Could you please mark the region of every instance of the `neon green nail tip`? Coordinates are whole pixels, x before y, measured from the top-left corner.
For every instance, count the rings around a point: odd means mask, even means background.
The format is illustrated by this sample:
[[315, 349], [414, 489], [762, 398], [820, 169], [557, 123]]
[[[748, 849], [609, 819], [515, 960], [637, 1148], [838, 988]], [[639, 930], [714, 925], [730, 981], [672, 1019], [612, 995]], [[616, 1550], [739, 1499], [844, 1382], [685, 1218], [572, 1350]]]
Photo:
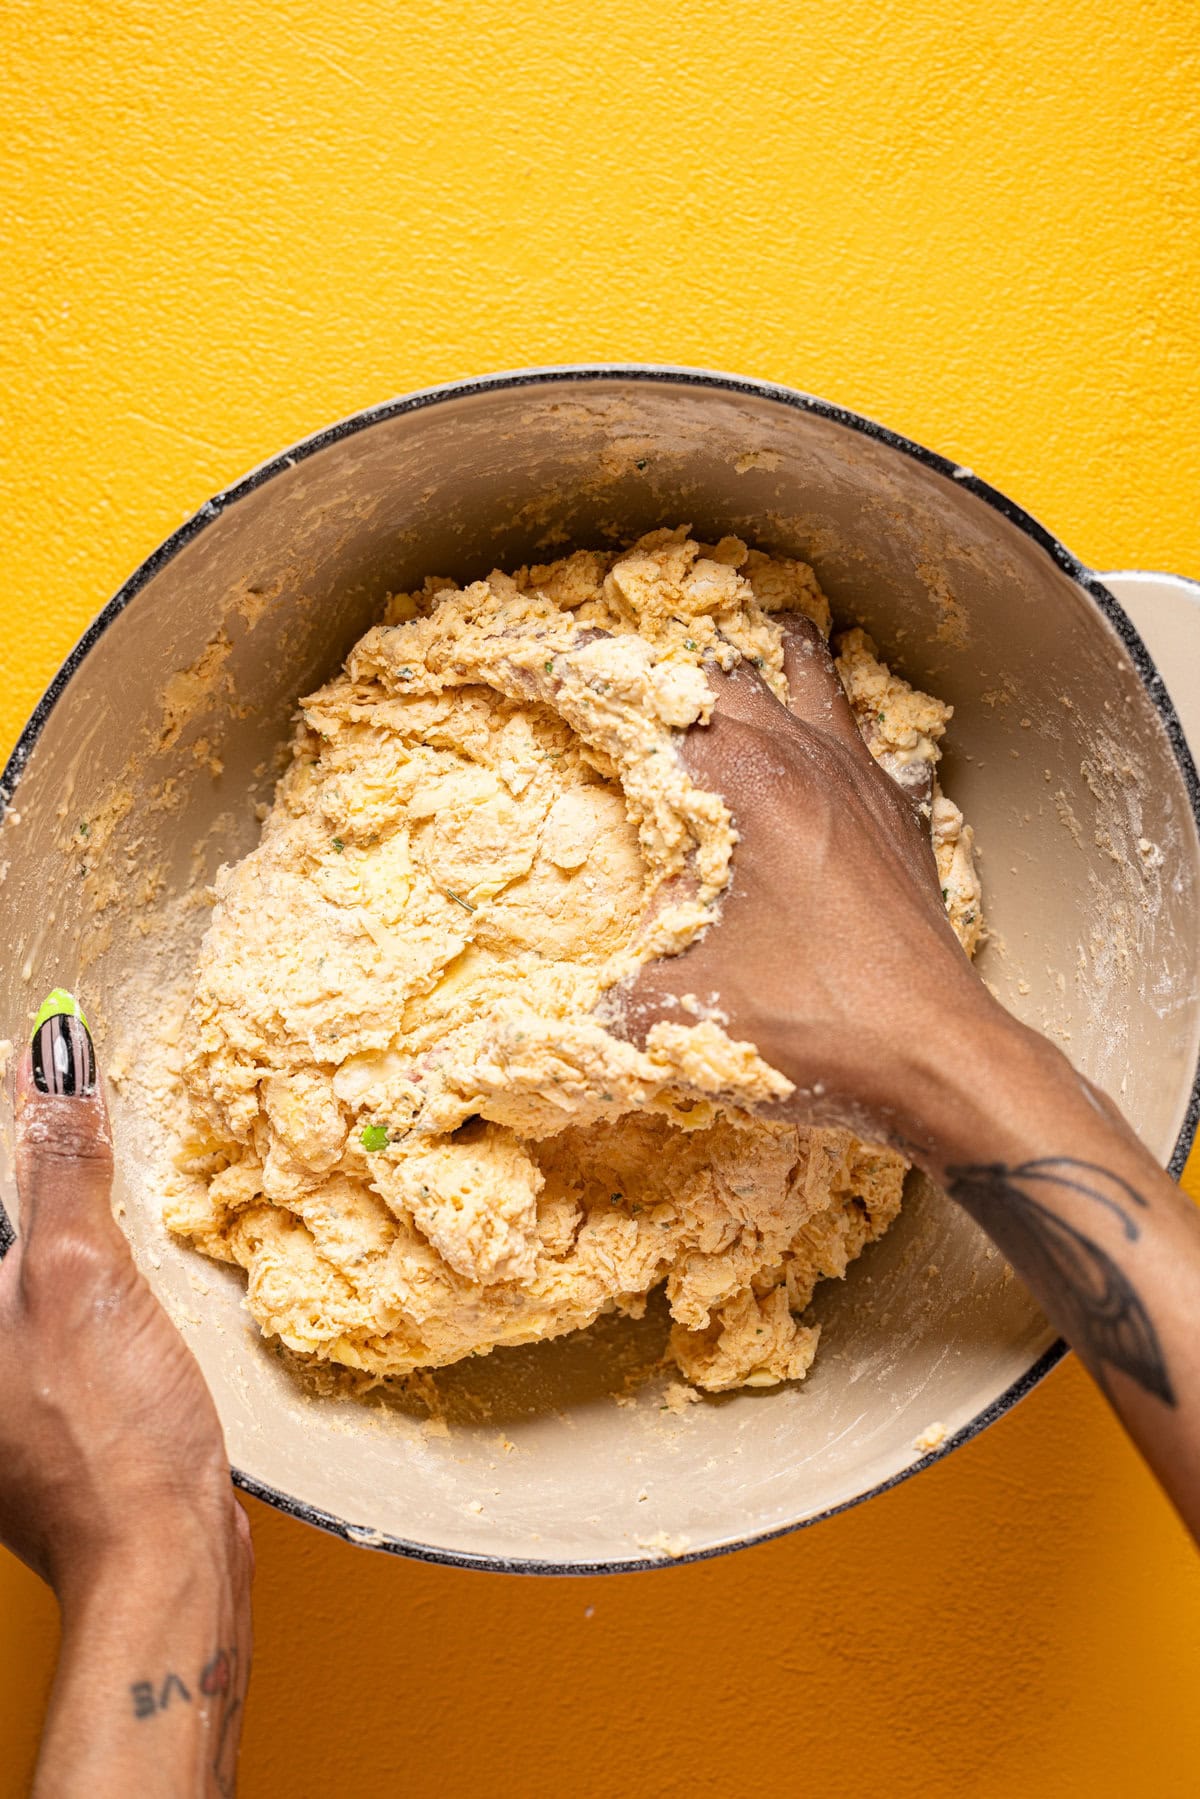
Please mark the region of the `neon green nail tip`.
[[85, 1027], [90, 1030], [85, 1016], [75, 996], [66, 989], [56, 988], [44, 999], [34, 1022], [33, 1031], [34, 1036], [50, 1018], [61, 1015], [78, 1017]]

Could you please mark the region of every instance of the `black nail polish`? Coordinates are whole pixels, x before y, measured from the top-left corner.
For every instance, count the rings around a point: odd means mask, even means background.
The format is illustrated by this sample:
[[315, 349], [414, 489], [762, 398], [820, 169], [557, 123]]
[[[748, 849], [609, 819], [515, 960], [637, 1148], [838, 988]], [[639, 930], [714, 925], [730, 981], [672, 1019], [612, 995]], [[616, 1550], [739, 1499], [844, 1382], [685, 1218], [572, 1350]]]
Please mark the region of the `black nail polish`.
[[86, 1019], [74, 996], [64, 989], [55, 989], [44, 1001], [36, 1017], [32, 1040], [32, 1072], [35, 1086], [40, 1092], [51, 1095], [82, 1097], [94, 1095], [97, 1090], [97, 1073], [94, 1049]]

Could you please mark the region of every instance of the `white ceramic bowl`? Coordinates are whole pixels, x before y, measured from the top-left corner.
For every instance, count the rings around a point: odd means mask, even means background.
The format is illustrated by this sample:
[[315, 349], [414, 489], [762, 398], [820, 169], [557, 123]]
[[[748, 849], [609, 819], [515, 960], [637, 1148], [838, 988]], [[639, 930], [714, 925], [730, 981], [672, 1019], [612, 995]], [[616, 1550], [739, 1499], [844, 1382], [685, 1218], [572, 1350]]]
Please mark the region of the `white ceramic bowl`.
[[[972, 474], [865, 420], [787, 389], [693, 370], [603, 367], [519, 372], [413, 394], [319, 433], [216, 497], [148, 559], [97, 619], [37, 709], [4, 775], [5, 946], [0, 962], [0, 1029], [19, 1039], [46, 988], [76, 984], [111, 1058], [136, 970], [156, 956], [165, 976], [179, 972], [205, 923], [203, 907], [179, 920], [179, 898], [248, 848], [297, 696], [327, 677], [391, 592], [437, 572], [466, 578], [577, 544], [617, 543], [661, 523], [689, 522], [710, 541], [727, 532], [811, 560], [840, 618], [866, 623], [893, 664], [955, 705], [943, 782], [977, 828], [992, 939], [979, 968], [1013, 1010], [1056, 1035], [1086, 1072], [1113, 1092], [1154, 1152], [1178, 1169], [1195, 1123], [1199, 1032], [1196, 777], [1171, 703], [1141, 642], [1107, 589], [1022, 511]], [[439, 1436], [411, 1400], [388, 1405], [312, 1397], [260, 1340], [243, 1310], [241, 1273], [204, 1261], [166, 1237], [145, 1165], [157, 1120], [120, 1092], [114, 1098], [126, 1225], [142, 1265], [194, 1348], [217, 1399], [238, 1479], [249, 1492], [361, 1543], [464, 1564], [578, 1573], [712, 1553], [806, 1524], [885, 1488], [932, 1458], [913, 1443], [934, 1422], [944, 1429], [943, 1454], [1015, 1402], [1063, 1352], [1039, 1313], [969, 1221], [916, 1180], [899, 1224], [813, 1305], [825, 1334], [815, 1370], [801, 1386], [707, 1399], [677, 1418], [649, 1398], [618, 1406], [621, 1381], [654, 1363], [663, 1320], [608, 1321], [580, 1337], [497, 1354], [437, 1375], [451, 1429]], [[89, 902], [107, 886], [129, 901], [96, 914]], [[133, 904], [149, 870], [163, 882], [150, 904]], [[78, 820], [109, 819], [82, 852]], [[214, 778], [202, 737], [224, 764]]]

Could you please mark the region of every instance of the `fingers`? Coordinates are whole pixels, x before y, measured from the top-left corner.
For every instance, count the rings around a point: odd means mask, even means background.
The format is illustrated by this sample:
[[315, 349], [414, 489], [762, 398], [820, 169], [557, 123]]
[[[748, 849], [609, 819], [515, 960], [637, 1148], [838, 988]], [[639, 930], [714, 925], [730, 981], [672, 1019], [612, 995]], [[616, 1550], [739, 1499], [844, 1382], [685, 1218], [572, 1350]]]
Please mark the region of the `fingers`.
[[106, 1241], [121, 1238], [109, 1208], [113, 1169], [111, 1133], [91, 1038], [84, 1016], [70, 995], [58, 989], [39, 1010], [31, 1045], [18, 1064], [16, 1082], [16, 1169], [22, 1239], [27, 1243], [63, 1227]]
[[728, 675], [710, 663], [704, 669], [715, 694], [714, 723], [723, 717], [774, 731], [787, 728], [786, 716], [848, 746], [866, 762], [870, 759], [828, 646], [816, 625], [803, 614], [792, 612], [776, 615], [782, 633], [783, 667], [790, 692], [782, 718], [780, 704], [754, 669], [743, 661]]
[[827, 645], [816, 625], [801, 613], [777, 614], [783, 637], [783, 666], [789, 689], [788, 705], [783, 706], [753, 668], [743, 661], [728, 675], [710, 663], [704, 669], [716, 698], [709, 726], [687, 732], [681, 753], [694, 779], [721, 792], [731, 805], [760, 787], [764, 753], [781, 737], [793, 736], [797, 747], [807, 741], [811, 746], [821, 739], [835, 741], [847, 749], [865, 772], [872, 764]]
[[783, 662], [789, 690], [788, 710], [802, 722], [837, 739], [865, 756], [867, 752], [828, 645], [815, 624], [803, 614], [791, 612], [776, 616], [783, 634]]
[[880, 763], [913, 807], [918, 815], [927, 819], [933, 791], [934, 772], [932, 763], [923, 761], [903, 764], [897, 758], [886, 755], [880, 758]]
[[886, 753], [874, 758], [863, 735], [836, 670], [832, 653], [815, 625], [802, 614], [790, 613], [779, 619], [783, 630], [784, 668], [789, 688], [789, 710], [802, 721], [846, 744], [859, 758], [865, 769], [873, 761], [885, 771], [919, 815], [926, 818], [933, 787], [933, 764], [921, 761], [904, 762], [898, 755]]

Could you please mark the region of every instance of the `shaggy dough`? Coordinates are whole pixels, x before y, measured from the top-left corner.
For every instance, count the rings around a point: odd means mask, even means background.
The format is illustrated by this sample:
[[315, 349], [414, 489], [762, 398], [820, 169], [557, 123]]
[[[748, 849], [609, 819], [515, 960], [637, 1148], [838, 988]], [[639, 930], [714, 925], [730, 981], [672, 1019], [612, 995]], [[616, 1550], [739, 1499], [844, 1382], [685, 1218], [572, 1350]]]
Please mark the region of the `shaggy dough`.
[[[752, 659], [779, 695], [786, 693], [777, 611], [799, 609], [829, 634], [830, 611], [810, 568], [727, 540], [706, 549], [681, 530], [654, 532], [620, 555], [586, 552], [465, 587], [431, 579], [420, 594], [399, 596], [351, 653], [344, 673], [304, 702], [292, 756], [256, 850], [220, 875], [186, 1025], [184, 1079], [190, 1117], [166, 1220], [200, 1249], [248, 1270], [248, 1306], [263, 1330], [297, 1351], [387, 1376], [578, 1329], [612, 1308], [638, 1315], [653, 1287], [666, 1283], [675, 1360], [688, 1379], [712, 1391], [802, 1377], [812, 1361], [819, 1331], [799, 1319], [819, 1279], [836, 1276], [898, 1213], [905, 1162], [840, 1130], [804, 1130], [754, 1117], [754, 1102], [790, 1092], [789, 1082], [709, 1017], [655, 1026], [643, 1052], [608, 1032], [595, 1006], [649, 955], [682, 948], [716, 915], [736, 837], [722, 799], [693, 787], [676, 752], [679, 733], [712, 710], [702, 661]], [[935, 761], [950, 709], [890, 674], [861, 630], [840, 639], [838, 668], [870, 748], [899, 780]], [[969, 831], [951, 803], [935, 793], [931, 822], [950, 915], [969, 950], [982, 928]]]

